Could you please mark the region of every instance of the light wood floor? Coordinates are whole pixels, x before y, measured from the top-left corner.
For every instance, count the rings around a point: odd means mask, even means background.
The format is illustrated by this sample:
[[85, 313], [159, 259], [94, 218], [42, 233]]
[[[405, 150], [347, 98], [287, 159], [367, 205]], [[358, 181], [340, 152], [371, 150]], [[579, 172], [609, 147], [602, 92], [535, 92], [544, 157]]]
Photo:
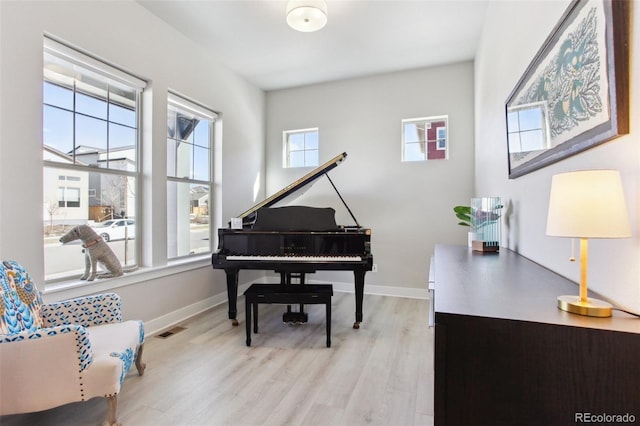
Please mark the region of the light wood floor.
[[[332, 347], [326, 348], [324, 313], [324, 305], [308, 305], [309, 323], [302, 325], [288, 325], [281, 322], [284, 305], [260, 305], [260, 334], [253, 334], [251, 347], [245, 346], [244, 299], [238, 298], [240, 327], [232, 327], [227, 318], [226, 303], [181, 324], [185, 329], [167, 338], [147, 337], [143, 357], [147, 364], [146, 374], [140, 378], [133, 367], [123, 384], [118, 403], [118, 419], [124, 426], [235, 425], [433, 425], [433, 330], [427, 327], [428, 302], [424, 300], [368, 295], [364, 296], [364, 321], [358, 331], [352, 328], [355, 308], [353, 294], [335, 293], [333, 298]], [[107, 403], [101, 397], [87, 402], [71, 404], [43, 412], [0, 417], [1, 426], [101, 425], [106, 417]]]

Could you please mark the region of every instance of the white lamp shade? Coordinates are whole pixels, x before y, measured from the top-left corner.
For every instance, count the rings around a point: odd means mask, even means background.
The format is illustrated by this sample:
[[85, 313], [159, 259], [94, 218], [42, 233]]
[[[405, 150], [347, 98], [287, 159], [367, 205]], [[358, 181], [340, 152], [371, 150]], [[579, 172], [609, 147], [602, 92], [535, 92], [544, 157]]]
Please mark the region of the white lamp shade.
[[327, 6], [325, 0], [291, 0], [287, 3], [286, 16], [287, 22], [289, 26], [298, 31], [305, 32], [311, 32], [316, 31], [324, 27], [327, 22]]
[[550, 236], [582, 238], [623, 238], [631, 236], [627, 212], [621, 180], [619, 172], [614, 170], [586, 170], [553, 175], [552, 180], [548, 213], [546, 234]]

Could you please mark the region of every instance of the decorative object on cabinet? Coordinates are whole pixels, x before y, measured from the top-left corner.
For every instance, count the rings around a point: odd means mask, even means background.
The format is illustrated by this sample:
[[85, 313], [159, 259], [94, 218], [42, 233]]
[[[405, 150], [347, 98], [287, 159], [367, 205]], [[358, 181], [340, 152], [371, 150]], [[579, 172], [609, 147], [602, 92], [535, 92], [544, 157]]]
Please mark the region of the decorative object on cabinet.
[[631, 1], [591, 0], [574, 0], [544, 43], [506, 101], [509, 177], [516, 178], [629, 132], [629, 21]]
[[146, 368], [141, 359], [144, 337], [144, 326], [142, 321], [123, 321], [119, 296], [114, 293], [103, 294], [46, 304], [42, 302], [41, 296], [27, 271], [18, 263], [11, 261], [0, 261], [0, 377], [0, 415], [32, 412], [39, 411], [78, 401], [86, 401], [95, 397], [105, 397], [108, 404], [107, 420], [110, 426], [118, 424], [116, 416], [117, 398], [126, 375], [134, 363], [141, 376]]
[[603, 317], [611, 317], [612, 305], [597, 299], [587, 297], [588, 238], [625, 238], [631, 236], [623, 190], [619, 171], [612, 170], [586, 170], [553, 175], [552, 180], [548, 213], [546, 234], [550, 236], [580, 238], [580, 290], [579, 295], [558, 296], [558, 307], [563, 310], [581, 315]]
[[498, 252], [500, 243], [500, 211], [503, 207], [501, 203], [500, 197], [481, 197], [481, 198], [471, 198], [471, 232], [473, 233], [472, 248], [475, 251], [488, 252]]

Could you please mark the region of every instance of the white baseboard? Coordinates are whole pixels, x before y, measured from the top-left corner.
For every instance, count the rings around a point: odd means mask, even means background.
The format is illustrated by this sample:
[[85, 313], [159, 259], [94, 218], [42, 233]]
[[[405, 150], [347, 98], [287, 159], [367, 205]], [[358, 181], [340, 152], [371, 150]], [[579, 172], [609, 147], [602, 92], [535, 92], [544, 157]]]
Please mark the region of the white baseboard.
[[[225, 291], [216, 295], [179, 309], [149, 321], [145, 321], [145, 335], [152, 336], [190, 318], [227, 301], [227, 296]], [[397, 287], [389, 286], [365, 285], [365, 294], [422, 299], [428, 299], [428, 290], [426, 289]], [[350, 293], [354, 293], [354, 287], [353, 283], [334, 283], [333, 284], [334, 291]], [[238, 294], [241, 295], [253, 283], [246, 283], [238, 286]], [[258, 281], [264, 282], [266, 280], [262, 279]], [[315, 283], [322, 283], [324, 281], [319, 281]], [[314, 283], [312, 279], [309, 283]]]
[[145, 334], [147, 336], [151, 336], [159, 333], [175, 325], [224, 302], [227, 300], [226, 295], [220, 294], [200, 301], [171, 312], [155, 319], [144, 322]]
[[[366, 294], [387, 296], [420, 299], [428, 299], [428, 289], [412, 288], [388, 286], [370, 285], [366, 283], [364, 293]], [[335, 291], [352, 293], [355, 291], [353, 283], [337, 283], [333, 282], [333, 287]]]

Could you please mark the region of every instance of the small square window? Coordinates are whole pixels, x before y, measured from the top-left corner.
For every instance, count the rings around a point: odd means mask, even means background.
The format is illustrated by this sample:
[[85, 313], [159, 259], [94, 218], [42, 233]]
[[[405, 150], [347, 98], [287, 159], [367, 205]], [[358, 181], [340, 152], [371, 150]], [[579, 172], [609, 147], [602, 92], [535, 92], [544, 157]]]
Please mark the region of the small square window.
[[283, 162], [283, 167], [287, 168], [300, 167], [314, 167], [318, 166], [319, 156], [319, 133], [316, 127], [311, 129], [306, 129], [286, 131], [283, 132], [284, 155]]
[[428, 117], [402, 120], [402, 161], [422, 161], [444, 159], [448, 159], [448, 116], [438, 116], [434, 117]]

